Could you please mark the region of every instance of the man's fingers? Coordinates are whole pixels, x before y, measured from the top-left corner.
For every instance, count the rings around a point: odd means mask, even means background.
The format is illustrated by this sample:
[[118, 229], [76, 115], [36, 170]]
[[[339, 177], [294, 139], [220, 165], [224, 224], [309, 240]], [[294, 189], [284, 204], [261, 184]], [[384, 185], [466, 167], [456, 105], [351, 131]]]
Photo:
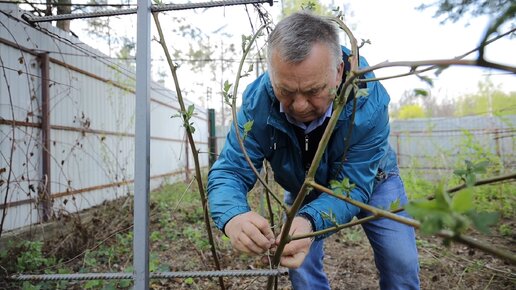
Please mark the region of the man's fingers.
[[303, 240], [298, 240], [292, 241], [286, 245], [283, 251], [283, 255], [289, 256], [294, 255], [299, 252], [308, 252], [309, 246], [310, 248], [310, 243], [309, 241], [305, 241], [305, 239], [301, 239]]
[[273, 241], [266, 237], [259, 228], [256, 227], [254, 223], [250, 223], [243, 227], [243, 232], [246, 236], [252, 240], [252, 242], [262, 249], [262, 253], [268, 249], [272, 246], [273, 242]]
[[225, 232], [229, 237], [234, 248], [244, 252], [257, 254], [261, 254], [268, 250], [274, 243], [274, 236], [268, 224], [267, 220], [253, 211], [241, 214], [234, 217], [225, 225]]
[[292, 269], [299, 268], [304, 260], [306, 256], [305, 252], [300, 251], [293, 255], [282, 255], [282, 256], [280, 260], [280, 264], [285, 267]]
[[251, 221], [256, 227], [267, 239], [271, 241], [274, 240], [274, 234], [271, 229], [267, 220], [264, 218], [260, 216], [259, 217], [259, 218], [252, 219]]
[[241, 251], [243, 251], [248, 253], [261, 254], [265, 252], [267, 250], [265, 250], [254, 242], [249, 236], [245, 235], [240, 235], [238, 238], [238, 242], [241, 246]]
[[281, 265], [292, 269], [300, 267], [309, 251], [312, 242], [308, 239], [301, 239], [292, 241], [286, 245], [282, 253], [282, 256], [280, 260]]

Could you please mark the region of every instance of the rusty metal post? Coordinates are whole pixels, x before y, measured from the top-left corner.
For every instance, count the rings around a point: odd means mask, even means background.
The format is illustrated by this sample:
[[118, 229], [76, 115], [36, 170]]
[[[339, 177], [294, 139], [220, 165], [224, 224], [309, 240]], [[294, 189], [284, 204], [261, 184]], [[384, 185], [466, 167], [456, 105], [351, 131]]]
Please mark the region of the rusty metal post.
[[211, 167], [217, 158], [216, 159], [217, 153], [217, 147], [215, 119], [215, 110], [213, 109], [209, 109], [208, 112], [208, 127], [209, 135], [208, 139], [209, 157], [209, 165], [210, 169]]
[[39, 57], [41, 73], [42, 102], [41, 111], [42, 123], [41, 121], [42, 149], [42, 183], [41, 192], [39, 197], [41, 214], [42, 221], [45, 222], [49, 220], [51, 213], [51, 164], [50, 166], [51, 159], [50, 134], [51, 130], [50, 125], [50, 118], [49, 89], [50, 85], [49, 76], [49, 58], [48, 53], [40, 53]]

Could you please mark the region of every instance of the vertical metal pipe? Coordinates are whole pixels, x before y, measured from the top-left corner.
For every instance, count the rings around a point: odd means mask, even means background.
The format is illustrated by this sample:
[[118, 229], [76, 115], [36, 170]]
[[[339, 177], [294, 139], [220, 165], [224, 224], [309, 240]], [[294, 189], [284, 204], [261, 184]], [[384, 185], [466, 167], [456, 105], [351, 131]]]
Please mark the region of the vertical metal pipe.
[[401, 149], [400, 140], [400, 133], [396, 133], [396, 145], [397, 147], [396, 151], [397, 161], [398, 167], [401, 167], [401, 157], [400, 159], [401, 154], [400, 149]]
[[151, 2], [148, 0], [138, 0], [137, 17], [137, 41], [136, 62], [135, 131], [135, 149], [134, 206], [134, 236], [133, 240], [134, 290], [140, 290], [149, 289], [149, 217], [150, 163], [150, 45], [151, 35], [150, 24]]
[[42, 139], [42, 182], [43, 184], [42, 191], [39, 197], [42, 221], [45, 222], [49, 220], [51, 207], [50, 205], [51, 199], [51, 169], [50, 162], [51, 158], [50, 135], [51, 128], [50, 127], [50, 118], [49, 89], [50, 85], [49, 78], [49, 58], [48, 53], [40, 53], [39, 57], [41, 73], [41, 86], [42, 102], [41, 111], [42, 121], [41, 125]]
[[502, 155], [501, 153], [500, 138], [499, 129], [494, 129], [494, 134], [495, 146], [496, 154], [501, 160]]
[[213, 109], [209, 109], [208, 112], [208, 116], [209, 138], [208, 142], [209, 146], [209, 167], [211, 168], [216, 159], [217, 149], [216, 136], [215, 115], [215, 110]]
[[[494, 130], [494, 135], [495, 145], [496, 155], [498, 156], [503, 167], [505, 167], [504, 158], [503, 149], [500, 138], [500, 133], [498, 128]], [[503, 143], [503, 140], [502, 141]]]

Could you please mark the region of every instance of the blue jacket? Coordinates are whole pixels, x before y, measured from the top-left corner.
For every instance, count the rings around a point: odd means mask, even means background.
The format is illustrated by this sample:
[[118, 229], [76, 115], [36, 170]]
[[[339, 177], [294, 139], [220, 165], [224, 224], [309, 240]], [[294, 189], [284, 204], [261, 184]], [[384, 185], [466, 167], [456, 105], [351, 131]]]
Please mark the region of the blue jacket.
[[[386, 173], [397, 170], [396, 157], [388, 143], [389, 127], [388, 109], [389, 95], [379, 82], [367, 82], [368, 96], [357, 98], [357, 109], [346, 160], [342, 163], [342, 156], [348, 134], [353, 102], [347, 104], [340, 116], [315, 176], [315, 182], [328, 187], [330, 180], [347, 178], [357, 186], [350, 194], [353, 199], [367, 203], [372, 193], [374, 181], [379, 168]], [[275, 181], [291, 194], [297, 194], [305, 178], [305, 170], [302, 164], [301, 150], [293, 126], [279, 110], [279, 103], [275, 96], [267, 71], [247, 87], [243, 95], [242, 105], [237, 115], [241, 137], [244, 124], [250, 120], [254, 120], [252, 128], [245, 139], [245, 149], [259, 172], [265, 159], [270, 162], [274, 175]], [[242, 153], [232, 126], [220, 156], [211, 169], [208, 178], [208, 194], [210, 211], [216, 226], [223, 230], [225, 225], [232, 217], [251, 210], [247, 201], [247, 194], [253, 187], [257, 179], [247, 163]], [[324, 214], [333, 213], [339, 224], [347, 223], [359, 212], [358, 208], [324, 193], [313, 192], [316, 198], [303, 205], [298, 213], [311, 216], [316, 230], [321, 230], [335, 225]], [[361, 57], [359, 67], [368, 67], [367, 62]], [[368, 73], [365, 78], [373, 78], [374, 74]], [[345, 54], [349, 55], [350, 51], [343, 47]], [[334, 175], [340, 172], [339, 177]]]

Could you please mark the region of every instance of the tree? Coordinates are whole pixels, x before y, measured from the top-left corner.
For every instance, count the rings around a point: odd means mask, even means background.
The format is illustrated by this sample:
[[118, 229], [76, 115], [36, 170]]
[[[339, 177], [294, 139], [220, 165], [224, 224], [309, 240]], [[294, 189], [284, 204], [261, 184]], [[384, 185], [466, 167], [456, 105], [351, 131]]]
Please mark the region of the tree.
[[[57, 0], [57, 15], [67, 14], [71, 14], [71, 0]], [[62, 21], [57, 21], [56, 26], [61, 29], [68, 32], [70, 31], [70, 20], [60, 20]]]
[[394, 118], [403, 119], [429, 117], [449, 117], [454, 116], [456, 109], [456, 105], [454, 99], [442, 99], [441, 101], [429, 91], [422, 89], [416, 89], [411, 91], [405, 91], [398, 103], [392, 104], [391, 115]]
[[329, 16], [333, 15], [332, 11], [332, 7], [327, 6], [321, 3], [317, 0], [289, 0], [285, 1], [282, 1], [282, 18], [300, 10], [305, 9], [311, 10], [319, 15], [324, 15]]
[[436, 3], [425, 5], [423, 4], [418, 8], [423, 9], [437, 5], [438, 7], [435, 17], [445, 15], [444, 23], [448, 20], [457, 21], [468, 13], [475, 17], [483, 15], [488, 15], [491, 19], [490, 24], [487, 26], [484, 34], [481, 38], [480, 45], [478, 51], [479, 56], [478, 59], [484, 61], [484, 49], [487, 44], [489, 37], [494, 34], [497, 34], [500, 27], [507, 23], [511, 23], [513, 27], [516, 23], [516, 2], [512, 0], [470, 0], [466, 1], [458, 0], [441, 0]]
[[488, 79], [484, 82], [479, 82], [478, 86], [479, 88], [477, 93], [465, 95], [460, 98], [457, 103], [457, 109], [455, 113], [456, 116], [481, 115], [512, 115], [516, 114], [516, 92], [506, 93], [495, 87], [491, 81]]
[[407, 119], [420, 118], [424, 118], [425, 114], [424, 110], [420, 105], [416, 104], [409, 104], [411, 105], [406, 105], [401, 107], [396, 118], [404, 120]]
[[434, 16], [439, 17], [443, 16], [446, 18], [442, 21], [451, 21], [456, 22], [467, 14], [469, 14], [474, 17], [486, 15], [491, 16], [496, 15], [502, 11], [508, 10], [510, 7], [515, 5], [513, 0], [470, 0], [466, 1], [460, 0], [442, 0], [429, 4], [421, 4], [418, 9], [425, 9], [438, 6]]
[[136, 45], [135, 41], [127, 37], [121, 35], [120, 40], [122, 44], [122, 45], [119, 50], [116, 54], [116, 57], [127, 64], [127, 65], [133, 69], [136, 69], [134, 61], [132, 61], [135, 57], [135, 53]]

